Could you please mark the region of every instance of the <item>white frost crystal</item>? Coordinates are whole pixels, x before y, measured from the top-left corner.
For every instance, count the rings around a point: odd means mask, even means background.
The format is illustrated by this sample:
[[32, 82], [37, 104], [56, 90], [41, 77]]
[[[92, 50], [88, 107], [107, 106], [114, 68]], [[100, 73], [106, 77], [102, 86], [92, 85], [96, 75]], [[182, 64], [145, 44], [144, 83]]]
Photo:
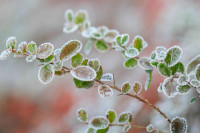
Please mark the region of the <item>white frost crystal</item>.
[[113, 74], [109, 73], [106, 73], [102, 75], [101, 81], [113, 81]]
[[178, 85], [177, 80], [178, 79], [174, 79], [171, 77], [169, 77], [165, 79], [163, 85], [162, 84], [162, 89], [165, 95], [170, 98], [176, 96], [178, 94], [177, 89], [176, 89]]
[[105, 85], [99, 85], [98, 87], [98, 91], [99, 95], [103, 98], [112, 96], [113, 95], [113, 91], [109, 86]]

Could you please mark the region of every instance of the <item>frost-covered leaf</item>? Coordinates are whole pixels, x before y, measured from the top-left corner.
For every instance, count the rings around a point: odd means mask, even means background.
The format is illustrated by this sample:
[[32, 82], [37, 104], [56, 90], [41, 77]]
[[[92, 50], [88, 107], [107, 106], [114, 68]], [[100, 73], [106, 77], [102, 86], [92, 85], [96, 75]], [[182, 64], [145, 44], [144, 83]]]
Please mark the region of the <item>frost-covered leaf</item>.
[[14, 53], [14, 58], [23, 57], [24, 56], [19, 48], [18, 50], [17, 48], [15, 55]]
[[72, 10], [71, 9], [67, 9], [69, 10], [66, 10], [65, 15], [65, 20], [68, 22], [72, 22], [74, 18], [74, 14]]
[[146, 131], [150, 133], [154, 131], [154, 126], [151, 124], [150, 124], [146, 126]]
[[86, 20], [88, 15], [87, 16], [87, 11], [85, 10], [79, 10], [75, 15], [75, 21], [74, 19], [75, 24], [81, 24]]
[[78, 66], [74, 68], [70, 71], [70, 72], [73, 77], [79, 80], [84, 81], [91, 81], [95, 79], [96, 77], [96, 71], [90, 67], [88, 66]]
[[196, 100], [198, 99], [195, 97], [193, 97], [190, 101], [190, 103], [192, 103]]
[[82, 108], [78, 110], [77, 115], [79, 121], [84, 122], [88, 121], [88, 119], [87, 112], [83, 109]]
[[73, 23], [67, 23], [69, 22], [65, 23], [64, 27], [63, 28], [63, 32], [66, 33], [71, 33], [77, 30], [78, 29], [78, 25], [77, 25]]
[[109, 127], [108, 127], [104, 129], [98, 129], [96, 133], [107, 133], [109, 129]]
[[96, 46], [97, 50], [101, 51], [99, 52], [104, 52], [108, 50], [108, 46], [107, 43], [101, 40], [99, 40], [96, 42]]
[[111, 43], [115, 41], [115, 39], [118, 35], [119, 34], [118, 31], [114, 30], [109, 30], [105, 33], [104, 38], [105, 42]]
[[101, 65], [99, 69], [96, 73], [97, 76], [96, 77], [97, 80], [101, 80], [103, 74], [103, 70]]
[[52, 65], [51, 64], [47, 64], [43, 66], [39, 69], [38, 77], [41, 83], [46, 84], [51, 82], [54, 76], [54, 69]]
[[88, 60], [89, 59], [84, 59], [81, 64], [81, 65], [86, 66], [87, 66]]
[[162, 83], [160, 83], [157, 90], [158, 92], [162, 92], [163, 91], [162, 88]]
[[78, 88], [83, 88], [87, 89], [91, 88], [94, 84], [94, 81], [81, 81], [75, 78], [73, 79], [74, 85]]
[[192, 79], [190, 82], [190, 84], [194, 87], [200, 87], [200, 82], [195, 79]]
[[177, 63], [177, 64], [171, 67], [170, 68], [172, 76], [173, 75], [177, 73], [180, 73], [184, 74], [185, 69], [183, 64], [180, 62]]
[[165, 63], [161, 63], [158, 65], [158, 69], [161, 75], [164, 76], [170, 77], [171, 73], [170, 69]]
[[109, 73], [106, 73], [102, 75], [101, 81], [113, 81], [113, 74]]
[[139, 66], [144, 69], [147, 70], [152, 70], [153, 68], [153, 66], [151, 64], [151, 59], [146, 57], [143, 57], [139, 59]]
[[94, 117], [89, 123], [89, 126], [95, 129], [103, 129], [107, 128], [109, 123], [107, 119], [105, 117], [99, 116], [98, 117]]
[[26, 62], [31, 62], [36, 59], [36, 55], [30, 55], [26, 57]]
[[166, 52], [165, 51], [161, 51], [161, 52], [156, 54], [156, 59], [160, 60], [164, 60], [166, 57]]
[[171, 133], [186, 133], [187, 131], [187, 123], [185, 119], [184, 118], [176, 117], [174, 118], [173, 118], [171, 123], [170, 124], [170, 129]]
[[124, 132], [128, 132], [131, 128], [131, 125], [126, 125], [124, 126], [122, 131]]
[[98, 71], [100, 67], [100, 64], [98, 59], [92, 59], [88, 61], [88, 66], [89, 66], [95, 70], [96, 71]]
[[131, 59], [127, 59], [124, 63], [124, 67], [128, 69], [130, 69], [134, 68], [137, 64], [137, 60], [134, 58], [129, 58]]
[[194, 71], [198, 64], [199, 66], [200, 62], [200, 55], [197, 56], [190, 61], [187, 66], [186, 70], [187, 74], [189, 74], [193, 71]]
[[94, 43], [95, 39], [91, 38], [90, 38], [86, 44], [84, 50], [85, 55], [86, 54], [89, 54], [91, 52], [92, 46]]
[[107, 97], [111, 97], [113, 94], [113, 90], [107, 85], [99, 85], [98, 87], [98, 91], [99, 95], [103, 98]]
[[130, 92], [131, 88], [131, 87], [130, 83], [127, 82], [123, 84], [121, 88], [121, 92], [124, 94], [126, 94]]
[[54, 55], [52, 55], [48, 56], [48, 57], [44, 59], [44, 63], [46, 63], [47, 64], [52, 62], [54, 58]]
[[79, 53], [78, 53], [72, 57], [71, 62], [71, 66], [74, 67], [75, 67], [81, 64], [83, 59], [83, 55]]
[[195, 75], [197, 80], [200, 81], [200, 65], [198, 65], [195, 70]]
[[60, 71], [63, 67], [63, 62], [59, 60], [55, 61], [54, 62], [54, 66], [53, 64], [55, 71]]
[[139, 55], [139, 51], [135, 48], [131, 48], [125, 51], [125, 56], [130, 57], [128, 58], [132, 58], [135, 57]]
[[142, 88], [142, 84], [139, 82], [135, 82], [133, 86], [133, 93], [137, 95], [138, 94], [141, 92]]
[[32, 54], [36, 54], [37, 48], [37, 46], [35, 42], [32, 41], [28, 43], [28, 48], [27, 48], [29, 53]]
[[86, 30], [83, 30], [81, 33], [83, 37], [87, 38], [91, 38], [93, 35], [92, 34], [98, 31], [97, 30], [95, 27], [90, 27]]
[[22, 53], [26, 53], [27, 49], [27, 43], [28, 42], [25, 41], [21, 42], [18, 46], [18, 47], [21, 51]]
[[138, 49], [139, 53], [143, 48], [143, 43], [144, 41], [142, 37], [140, 36], [136, 36], [133, 41], [133, 47], [137, 49]]
[[177, 81], [178, 84], [181, 85], [186, 85], [188, 80], [189, 80], [189, 77], [186, 75], [180, 75]]
[[179, 94], [185, 95], [186, 94], [191, 90], [191, 86], [186, 84], [187, 85], [181, 85], [177, 87], [177, 92], [178, 90]]
[[62, 76], [66, 74], [66, 72], [64, 68], [60, 69], [62, 70], [56, 71], [55, 70], [55, 75], [60, 76]]
[[37, 53], [36, 54], [38, 58], [43, 59], [47, 58], [49, 56], [53, 53], [54, 49], [54, 48], [53, 44], [49, 43], [44, 43], [40, 45], [37, 49]]
[[146, 70], [147, 75], [148, 73], [147, 78], [145, 82], [145, 90], [147, 91], [151, 84], [152, 78], [152, 72], [154, 71], [150, 70]]
[[87, 133], [96, 133], [96, 130], [92, 128], [88, 128], [86, 132]]
[[176, 89], [178, 85], [177, 80], [178, 79], [174, 79], [171, 77], [169, 77], [165, 79], [163, 85], [162, 84], [162, 89], [165, 95], [170, 98], [176, 96], [178, 94], [177, 89]]
[[107, 111], [106, 116], [109, 122], [109, 123], [113, 123], [115, 120], [117, 116], [115, 111], [112, 110], [108, 110], [110, 111]]
[[88, 30], [90, 28], [91, 24], [92, 23], [88, 20], [84, 21], [84, 22], [82, 26], [83, 30]]
[[157, 61], [151, 60], [151, 65], [155, 67], [157, 67], [159, 63]]
[[166, 64], [170, 67], [174, 66], [176, 64], [181, 60], [182, 54], [182, 49], [178, 46], [174, 46], [169, 49], [168, 50], [166, 56], [166, 58], [164, 60]]
[[6, 47], [8, 48], [12, 48], [13, 50], [16, 46], [16, 42], [17, 43], [16, 37], [9, 37], [6, 42]]
[[0, 60], [6, 60], [11, 53], [12, 49], [8, 49], [3, 51], [2, 51], [0, 55]]
[[61, 49], [59, 48], [54, 51], [54, 56], [58, 55], [61, 51]]
[[156, 59], [156, 53], [157, 52], [153, 51], [150, 56], [151, 59], [154, 60]]
[[82, 45], [80, 41], [76, 40], [72, 40], [70, 41], [69, 41], [66, 43], [65, 44], [61, 49], [60, 56], [60, 60], [64, 60], [63, 61], [67, 60], [77, 54], [81, 49]]
[[122, 46], [126, 46], [128, 43], [129, 39], [129, 35], [127, 34], [123, 34], [121, 38], [121, 44]]
[[115, 42], [119, 45], [123, 44], [122, 43], [122, 37], [123, 36], [119, 35], [115, 38]]
[[128, 122], [129, 120], [129, 116], [130, 114], [126, 112], [124, 112], [120, 114], [118, 120], [118, 121], [120, 124], [124, 124]]
[[99, 26], [98, 28], [97, 26], [97, 30], [100, 34], [101, 32], [101, 34], [103, 37], [108, 30], [109, 30], [108, 27], [104, 26]]
[[157, 46], [155, 52], [159, 54], [159, 53], [163, 51], [166, 52], [167, 50], [165, 47], [161, 46]]

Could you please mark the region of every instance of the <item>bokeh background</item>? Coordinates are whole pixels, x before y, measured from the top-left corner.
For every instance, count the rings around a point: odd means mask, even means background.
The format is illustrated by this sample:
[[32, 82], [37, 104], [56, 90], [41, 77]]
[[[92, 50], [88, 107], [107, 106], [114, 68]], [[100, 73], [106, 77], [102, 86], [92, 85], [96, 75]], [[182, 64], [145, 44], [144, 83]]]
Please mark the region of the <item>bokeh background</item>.
[[[85, 8], [88, 12], [92, 25], [97, 26], [105, 25], [112, 29], [116, 29], [121, 33], [128, 33], [132, 39], [137, 35], [141, 35], [148, 42], [149, 47], [143, 51], [142, 55], [148, 56], [156, 46], [161, 45], [168, 48], [174, 45], [182, 46], [184, 54], [182, 60], [185, 65], [192, 58], [200, 53], [200, 0], [194, 0], [186, 1], [180, 0], [0, 0], [0, 50], [4, 51], [6, 39], [11, 36], [16, 36], [18, 42], [25, 41], [35, 41], [38, 45], [45, 42], [51, 42], [58, 48], [71, 39], [79, 39], [84, 45], [88, 40], [83, 38], [79, 32], [68, 34], [63, 33], [62, 30], [64, 23], [64, 13], [66, 9], [71, 9], [75, 11]], [[88, 126], [77, 121], [76, 116], [76, 110], [80, 108], [85, 108], [89, 114], [89, 118], [98, 115], [104, 115], [108, 109], [112, 109], [116, 110], [118, 114], [125, 111], [131, 111], [134, 116], [134, 123], [142, 125], [154, 124], [156, 128], [168, 130], [167, 122], [156, 112], [136, 100], [122, 96], [116, 96], [120, 93], [115, 92], [113, 97], [104, 99], [100, 98], [95, 87], [88, 90], [75, 88], [70, 75], [55, 78], [50, 84], [44, 85], [39, 82], [37, 75], [39, 68], [37, 62], [27, 63], [24, 58], [14, 58], [10, 56], [6, 61], [0, 61], [0, 133], [84, 133]], [[188, 94], [184, 96], [177, 96], [171, 99], [167, 99], [164, 95], [157, 92], [157, 87], [164, 79], [154, 70], [152, 84], [148, 92], [142, 91], [141, 96], [149, 99], [149, 101], [157, 105], [171, 118], [178, 116], [185, 117], [188, 121], [189, 128], [188, 133], [198, 133], [200, 130], [200, 100], [190, 105], [190, 99], [198, 94], [196, 91], [192, 91]], [[99, 58], [104, 69], [104, 72], [115, 73], [117, 86], [120, 86], [126, 81], [132, 82], [137, 81], [144, 83], [147, 75], [138, 67], [132, 70], [126, 70], [122, 65], [124, 60], [121, 53], [113, 51], [102, 54], [93, 49], [91, 55], [84, 55], [88, 58]], [[112, 127], [108, 133], [121, 133], [122, 129], [118, 127]], [[138, 130], [133, 128], [129, 133], [144, 133], [144, 130]]]

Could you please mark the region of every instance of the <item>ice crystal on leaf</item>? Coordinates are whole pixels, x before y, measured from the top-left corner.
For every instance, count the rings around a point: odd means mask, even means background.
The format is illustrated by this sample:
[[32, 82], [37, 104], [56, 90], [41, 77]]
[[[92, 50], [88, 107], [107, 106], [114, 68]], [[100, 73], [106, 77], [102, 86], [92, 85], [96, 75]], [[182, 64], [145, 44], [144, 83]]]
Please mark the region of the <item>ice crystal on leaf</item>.
[[98, 91], [99, 95], [103, 98], [112, 96], [113, 95], [113, 91], [109, 86], [105, 85], [99, 85], [98, 87]]
[[16, 46], [16, 42], [17, 43], [16, 37], [9, 37], [6, 42], [6, 47], [8, 48], [12, 48], [13, 50]]
[[38, 75], [38, 77], [41, 83], [46, 84], [51, 82], [54, 76], [54, 70], [52, 65], [50, 64], [46, 64], [48, 65], [42, 65], [44, 66], [40, 67]]
[[170, 98], [176, 96], [178, 94], [177, 89], [176, 89], [178, 85], [177, 80], [178, 79], [174, 79], [171, 77], [169, 77], [165, 79], [163, 84], [162, 85], [162, 89], [165, 95]]
[[176, 117], [174, 119], [173, 117], [171, 124], [170, 125], [170, 129], [171, 133], [186, 133], [187, 131], [187, 123], [185, 119], [184, 118]]
[[41, 59], [45, 59], [46, 58], [52, 54], [54, 50], [54, 45], [50, 43], [44, 43], [40, 45], [37, 49], [37, 57]]
[[105, 117], [99, 116], [98, 117], [94, 117], [89, 123], [90, 127], [91, 127], [98, 130], [99, 129], [103, 129], [107, 128], [109, 123], [107, 119]]
[[106, 73], [102, 75], [101, 81], [113, 81], [113, 74], [109, 73]]

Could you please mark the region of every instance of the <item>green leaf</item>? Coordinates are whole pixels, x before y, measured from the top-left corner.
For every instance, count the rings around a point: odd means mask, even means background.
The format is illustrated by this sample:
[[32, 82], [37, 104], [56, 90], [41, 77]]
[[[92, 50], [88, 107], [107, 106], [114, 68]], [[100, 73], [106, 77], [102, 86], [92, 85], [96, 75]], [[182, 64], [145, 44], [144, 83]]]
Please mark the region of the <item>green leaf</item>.
[[183, 95], [188, 93], [191, 89], [191, 86], [186, 84], [187, 85], [182, 85], [178, 86], [177, 90], [178, 90], [179, 93]]
[[27, 43], [28, 42], [25, 41], [21, 42], [18, 46], [18, 50], [19, 48], [22, 53], [26, 53], [27, 49]]
[[195, 70], [195, 75], [197, 80], [200, 81], [200, 65], [198, 65]]
[[72, 10], [70, 9], [68, 9], [65, 13], [65, 17], [66, 21], [70, 22], [74, 21], [73, 20], [74, 15]]
[[171, 67], [178, 63], [180, 60], [182, 56], [182, 49], [178, 46], [173, 46], [175, 47], [171, 47], [167, 52], [166, 58], [164, 60], [167, 65], [167, 66]]
[[74, 85], [78, 88], [83, 88], [87, 89], [91, 88], [94, 84], [94, 81], [81, 81], [75, 78], [73, 79]]
[[43, 65], [39, 70], [38, 77], [41, 83], [46, 84], [51, 82], [54, 76], [54, 70], [52, 65], [50, 64], [46, 64], [48, 65]]
[[170, 69], [165, 63], [161, 63], [158, 65], [158, 69], [161, 75], [164, 76], [170, 77], [171, 74]]
[[107, 43], [101, 40], [99, 40], [96, 42], [96, 46], [97, 50], [101, 51], [99, 52], [104, 52], [108, 50], [108, 46]]
[[95, 70], [96, 71], [98, 71], [100, 67], [100, 64], [98, 59], [92, 59], [88, 61], [88, 66], [89, 66]]
[[118, 31], [114, 30], [109, 30], [105, 33], [104, 37], [104, 41], [109, 43], [113, 43], [115, 40], [115, 39], [118, 35], [119, 34]]
[[137, 49], [138, 49], [139, 53], [143, 48], [143, 38], [140, 36], [136, 36], [133, 42], [133, 47]]
[[159, 63], [156, 61], [151, 61], [151, 65], [155, 67], [157, 67]]
[[193, 71], [194, 71], [198, 64], [200, 64], [200, 55], [197, 56], [191, 60], [187, 66], [186, 70], [187, 74], [189, 74]]
[[131, 88], [131, 87], [130, 83], [127, 82], [123, 84], [121, 90], [122, 93], [125, 94], [129, 93]]
[[6, 47], [9, 48], [15, 49], [16, 45], [17, 42], [16, 37], [9, 37], [6, 42]]
[[141, 58], [140, 58], [138, 62], [139, 62], [139, 66], [144, 69], [147, 70], [152, 70], [153, 68], [153, 66], [151, 64], [151, 59], [147, 57], [143, 57]]
[[122, 40], [121, 38], [123, 37], [120, 35], [119, 34], [116, 38], [116, 40], [115, 40], [118, 45], [121, 45], [122, 43], [121, 39]]
[[92, 128], [88, 128], [86, 133], [96, 133], [96, 130]]
[[109, 129], [109, 127], [108, 127], [104, 129], [100, 129], [96, 131], [98, 132], [95, 133], [107, 133]]
[[186, 120], [184, 118], [176, 117], [174, 118], [173, 118], [171, 123], [170, 124], [170, 129], [171, 133], [186, 133], [187, 131], [187, 126], [188, 128]]
[[128, 132], [130, 130], [131, 126], [132, 125], [125, 125], [123, 128], [123, 132]]
[[125, 56], [131, 58], [135, 57], [139, 55], [139, 51], [135, 48], [131, 48], [125, 51]]
[[65, 75], [66, 74], [66, 70], [65, 72], [64, 68], [60, 69], [62, 70], [57, 71], [56, 69], [55, 74], [55, 75], [60, 76]]
[[156, 52], [154, 50], [151, 54], [150, 58], [153, 60], [157, 59], [156, 58]]
[[108, 110], [110, 111], [107, 111], [106, 116], [109, 122], [109, 123], [113, 123], [115, 120], [117, 116], [115, 111], [112, 110]]
[[81, 64], [81, 65], [86, 66], [87, 66], [88, 62], [88, 59], [84, 59]]
[[103, 74], [103, 70], [101, 65], [99, 69], [96, 73], [97, 76], [96, 77], [97, 80], [101, 80]]
[[103, 117], [99, 116], [100, 117], [94, 117], [89, 123], [89, 125], [95, 129], [99, 130], [97, 129], [103, 129], [107, 128], [109, 123], [107, 119]]
[[77, 113], [78, 119], [79, 121], [84, 122], [88, 121], [88, 117], [86, 111], [83, 109], [79, 109]]
[[36, 54], [38, 58], [43, 59], [47, 58], [48, 57], [53, 53], [54, 49], [54, 48], [53, 44], [49, 43], [44, 43], [40, 45], [37, 49], [37, 50]]
[[148, 74], [147, 78], [145, 82], [145, 91], [147, 91], [151, 84], [152, 78], [152, 74], [153, 70], [146, 70], [147, 75]]
[[129, 113], [123, 113], [119, 115], [118, 121], [120, 124], [124, 124], [128, 122], [129, 118]]
[[74, 19], [75, 24], [82, 24], [87, 18], [87, 12], [84, 10], [79, 10], [75, 15], [75, 21]]
[[82, 63], [83, 57], [84, 56], [79, 53], [78, 53], [72, 57], [71, 62], [71, 66], [74, 67], [78, 66]]
[[113, 95], [113, 91], [110, 86], [106, 85], [99, 85], [98, 87], [98, 91], [99, 95], [103, 98], [110, 97]]
[[135, 95], [139, 94], [142, 89], [142, 87], [141, 83], [137, 82], [135, 82], [133, 86], [133, 91]]
[[50, 56], [44, 59], [44, 63], [48, 63], [47, 64], [52, 62], [54, 58], [54, 55], [50, 55]]
[[67, 60], [75, 55], [79, 52], [80, 52], [82, 45], [80, 41], [76, 40], [70, 40], [72, 41], [68, 41], [61, 49], [60, 56], [60, 60], [65, 60], [63, 61]]
[[123, 34], [121, 40], [121, 44], [122, 46], [126, 46], [128, 43], [129, 39], [129, 35], [127, 34]]
[[124, 63], [124, 67], [130, 69], [134, 68], [137, 64], [137, 60], [134, 58], [129, 58], [131, 59], [127, 59]]
[[177, 64], [171, 67], [170, 68], [172, 76], [173, 75], [177, 73], [178, 72], [182, 73], [183, 75], [185, 70], [184, 67], [184, 65], [180, 62], [177, 63]]
[[196, 100], [198, 99], [195, 97], [193, 97], [190, 101], [190, 103], [192, 103]]
[[91, 38], [90, 38], [86, 44], [85, 46], [84, 53], [88, 55], [91, 51], [92, 47], [93, 43], [94, 45], [95, 39]]

